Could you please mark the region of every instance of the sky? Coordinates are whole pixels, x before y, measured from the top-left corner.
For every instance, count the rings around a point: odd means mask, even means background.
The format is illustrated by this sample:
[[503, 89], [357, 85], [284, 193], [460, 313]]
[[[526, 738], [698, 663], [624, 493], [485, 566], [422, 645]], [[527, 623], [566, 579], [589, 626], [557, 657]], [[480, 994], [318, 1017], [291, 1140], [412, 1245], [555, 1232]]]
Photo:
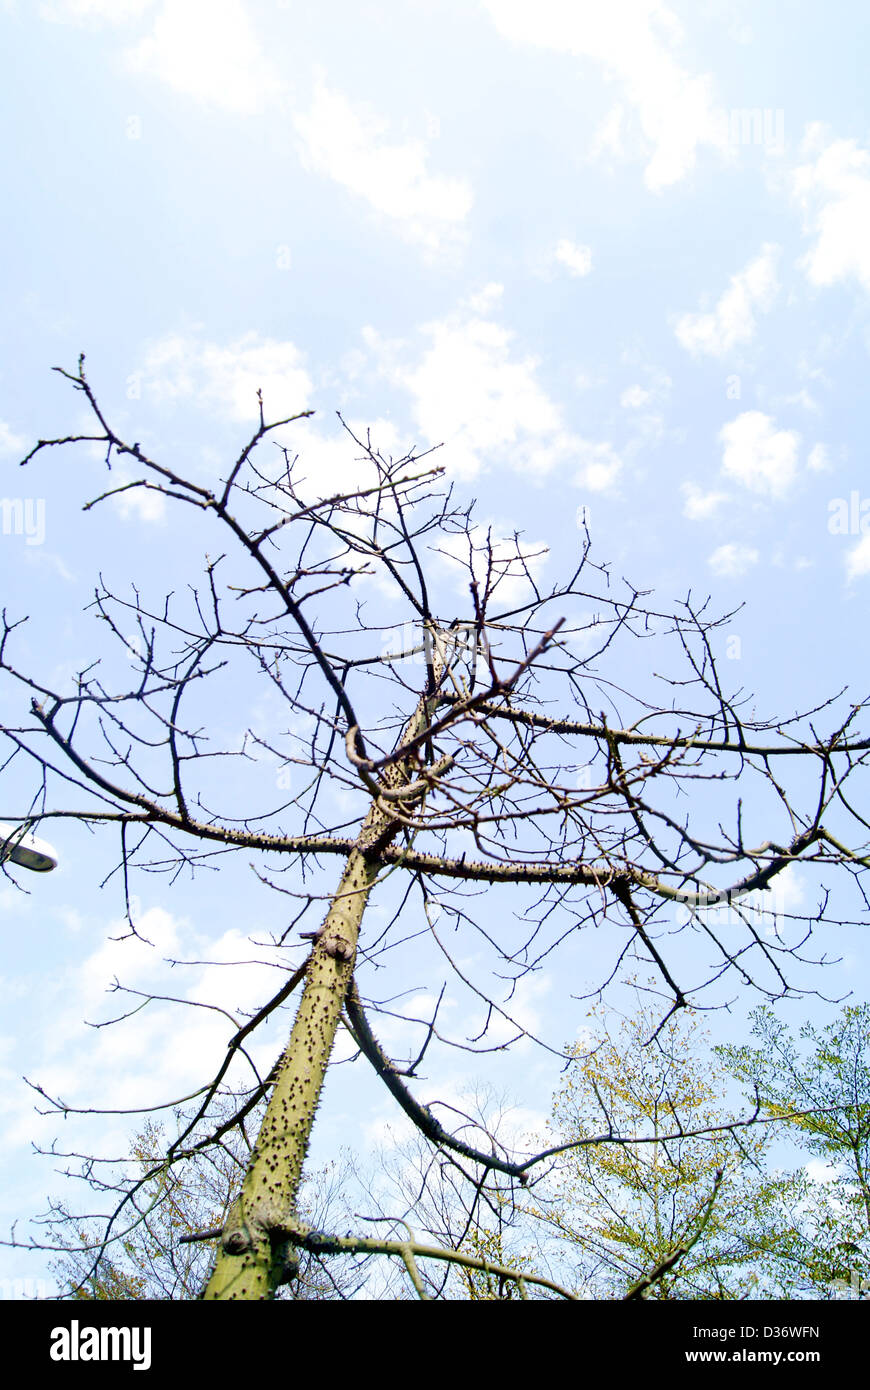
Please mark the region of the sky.
[[[752, 691], [760, 711], [787, 716], [845, 688], [854, 704], [867, 698], [865, 619], [870, 582], [870, 492], [866, 464], [870, 278], [870, 132], [863, 65], [870, 13], [849, 0], [776, 6], [740, 0], [537, 0], [321, 0], [0, 0], [5, 211], [0, 366], [3, 602], [10, 617], [32, 616], [17, 638], [24, 666], [67, 681], [89, 647], [84, 613], [99, 580], [166, 589], [189, 579], [185, 527], [156, 493], [128, 492], [99, 525], [79, 508], [99, 487], [99, 459], [54, 451], [18, 468], [35, 441], [83, 429], [82, 402], [52, 367], [74, 371], [79, 353], [119, 432], [204, 477], [217, 474], [255, 427], [258, 387], [272, 419], [313, 409], [291, 438], [324, 488], [346, 486], [355, 468], [335, 412], [394, 452], [436, 446], [448, 477], [500, 537], [521, 529], [550, 583], [587, 523], [596, 559], [671, 604], [691, 593], [734, 615], [719, 637], [730, 685]], [[125, 940], [110, 838], [60, 820], [43, 832], [59, 852], [59, 869], [43, 879], [17, 871], [2, 881], [0, 1232], [42, 1210], [73, 1160], [37, 1157], [31, 1145], [124, 1153], [136, 1117], [66, 1121], [38, 1115], [23, 1077], [76, 1105], [122, 1109], [190, 1094], [226, 1032], [226, 1016], [154, 1006], [120, 1030], [89, 1027], [131, 1006], [110, 985], [173, 994], [172, 959], [192, 960], [181, 991], [231, 1011], [255, 1009], [276, 974], [258, 939], [243, 867], [192, 884], [136, 883], [137, 918], [152, 946]], [[351, 1125], [374, 1144], [391, 1111], [370, 1077], [362, 1099], [341, 1079], [323, 1116], [318, 1154], [334, 1153]], [[494, 1078], [516, 1096], [518, 1132], [544, 1122], [559, 1075], [551, 1056], [523, 1052]], [[855, 926], [832, 931], [822, 992], [830, 1000], [867, 997], [868, 950]], [[545, 970], [524, 982], [514, 1006], [558, 1048], [582, 1026], [556, 999], [556, 975]], [[45, 1257], [0, 1247], [0, 1289], [49, 1278]], [[26, 782], [16, 764], [4, 772], [0, 818], [20, 817]], [[709, 1019], [721, 1037], [743, 1037], [750, 1000]], [[788, 1020], [829, 1021], [833, 1005], [813, 996], [793, 1005]], [[454, 1057], [431, 1083], [458, 1096], [470, 1074]], [[18, 724], [29, 701], [5, 687], [3, 724]], [[794, 874], [788, 902], [807, 904], [813, 890]], [[266, 1065], [287, 1018], [259, 1046]]]

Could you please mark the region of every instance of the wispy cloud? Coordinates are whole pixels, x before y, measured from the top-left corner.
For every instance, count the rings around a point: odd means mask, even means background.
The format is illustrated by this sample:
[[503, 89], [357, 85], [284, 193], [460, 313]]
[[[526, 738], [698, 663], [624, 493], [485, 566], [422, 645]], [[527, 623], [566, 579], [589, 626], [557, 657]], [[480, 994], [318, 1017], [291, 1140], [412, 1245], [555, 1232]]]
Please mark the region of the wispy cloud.
[[[125, 922], [109, 925], [109, 936], [55, 983], [64, 1003], [54, 1008], [42, 1031], [40, 1077], [48, 1089], [74, 1096], [97, 1086], [109, 1105], [123, 1093], [126, 1104], [145, 1103], [199, 1079], [211, 1056], [222, 1054], [232, 1027], [231, 1016], [256, 1009], [273, 989], [274, 973], [266, 962], [250, 961], [250, 941], [233, 928], [206, 944], [191, 923], [158, 907], [143, 910], [134, 902], [134, 916], [141, 939], [131, 938]], [[122, 1013], [130, 995], [112, 993], [118, 987], [162, 994], [167, 960], [188, 955], [209, 957], [183, 971], [171, 992], [179, 1003], [155, 999], [149, 1008], [136, 1011], [122, 1023], [94, 1033], [81, 1025], [83, 1017], [94, 1023]], [[270, 1041], [257, 1046], [257, 1060], [270, 1058]], [[196, 1007], [186, 1007], [184, 1001], [196, 1001]]]
[[26, 438], [17, 434], [11, 429], [5, 421], [0, 420], [0, 455], [19, 454], [26, 449]]
[[195, 100], [241, 114], [261, 112], [279, 92], [282, 85], [259, 40], [249, 18], [248, 8], [239, 0], [166, 0], [155, 20], [151, 31], [124, 55], [130, 69], [148, 73]]
[[713, 311], [708, 313], [687, 313], [678, 318], [675, 325], [676, 336], [683, 347], [694, 354], [724, 355], [737, 345], [751, 341], [756, 329], [756, 312], [769, 310], [777, 290], [776, 266], [780, 247], [769, 243], [764, 245], [759, 255], [740, 272], [734, 275]]
[[506, 450], [514, 461], [522, 451], [532, 466], [560, 432], [560, 412], [538, 380], [538, 361], [530, 356], [517, 356], [512, 349], [513, 333], [492, 319], [459, 313], [423, 326], [422, 332], [429, 345], [416, 369], [396, 368], [396, 374], [413, 397], [414, 416], [430, 442], [442, 437], [450, 443], [451, 467], [466, 477], [475, 476], [484, 465], [486, 455]]
[[[163, 523], [166, 515], [166, 498], [162, 492], [154, 488], [132, 487], [116, 494], [111, 500], [122, 520], [134, 518], [146, 523]], [[122, 474], [116, 476], [113, 484], [115, 488], [123, 486], [125, 482], [133, 480]]]
[[[594, 61], [602, 67], [606, 76], [620, 83], [625, 104], [636, 113], [646, 154], [652, 148], [645, 170], [645, 183], [655, 192], [679, 182], [693, 169], [698, 148], [705, 144], [724, 150], [728, 136], [714, 102], [710, 76], [693, 74], [674, 56], [683, 36], [677, 14], [661, 0], [612, 0], [605, 6], [593, 0], [540, 0], [533, 6], [525, 0], [483, 0], [497, 29], [509, 40], [533, 44]], [[597, 145], [620, 150], [625, 146], [624, 111], [619, 104], [605, 119]]]
[[[196, 101], [242, 115], [263, 111], [284, 86], [265, 52], [250, 19], [249, 6], [242, 0], [161, 0], [149, 30], [123, 52], [122, 60], [130, 71], [146, 74]], [[51, 22], [95, 26], [117, 26], [144, 18], [155, 9], [155, 0], [52, 0], [39, 6], [40, 17]]]
[[465, 235], [463, 225], [472, 205], [472, 190], [467, 180], [428, 172], [428, 148], [422, 140], [407, 140], [399, 144], [389, 139], [389, 123], [365, 106], [354, 106], [342, 93], [327, 87], [321, 78], [318, 82], [310, 110], [293, 118], [303, 166], [332, 179], [368, 203], [377, 212], [384, 215], [400, 234], [433, 252]]
[[718, 577], [735, 578], [743, 575], [759, 561], [759, 552], [753, 548], [733, 542], [721, 545], [708, 557], [708, 565]]
[[610, 490], [616, 483], [622, 469], [622, 461], [610, 442], [606, 441], [595, 442], [581, 439], [577, 441], [578, 451], [581, 465], [574, 479], [575, 485], [592, 492], [605, 492]]
[[628, 388], [624, 389], [620, 396], [620, 405], [627, 409], [638, 409], [643, 406], [649, 404], [653, 397], [653, 392], [636, 384]]
[[847, 577], [851, 580], [861, 577], [870, 572], [870, 535], [866, 535], [847, 553], [846, 562]]
[[684, 482], [681, 487], [684, 498], [683, 514], [687, 519], [695, 521], [706, 520], [713, 516], [720, 507], [729, 500], [728, 494], [716, 491], [705, 491], [694, 482]]
[[495, 318], [501, 295], [501, 286], [491, 284], [443, 318], [422, 325], [420, 331], [425, 347], [415, 366], [408, 363], [414, 352], [407, 342], [387, 343], [370, 328], [364, 335], [383, 372], [409, 394], [414, 421], [428, 444], [445, 442], [444, 464], [460, 477], [473, 478], [488, 466], [508, 467], [529, 476], [543, 477], [564, 463], [580, 464], [588, 473], [587, 486], [607, 486], [618, 470], [618, 462], [609, 444], [583, 440], [567, 429], [560, 407], [547, 392], [540, 379], [538, 358], [517, 351], [515, 334]]
[[814, 124], [807, 128], [803, 149], [812, 158], [796, 170], [793, 179], [793, 194], [804, 211], [805, 230], [813, 239], [813, 245], [801, 263], [809, 281], [817, 286], [828, 286], [854, 277], [865, 290], [870, 291], [870, 152], [851, 139], [829, 140], [822, 125]]
[[794, 430], [777, 430], [771, 417], [760, 411], [755, 410], [743, 413], [721, 429], [719, 439], [723, 446], [722, 472], [752, 492], [781, 499], [790, 489], [797, 473], [797, 459], [800, 435]]
[[227, 344], [204, 341], [191, 334], [169, 334], [151, 345], [146, 353], [143, 365], [143, 387], [159, 400], [191, 400], [199, 406], [217, 410], [224, 418], [253, 424], [258, 417], [257, 390], [261, 388], [268, 418], [279, 419], [307, 408], [313, 387], [300, 350], [290, 341], [264, 338], [252, 331]]
[[589, 246], [573, 242], [570, 238], [563, 238], [557, 244], [553, 254], [555, 262], [564, 267], [570, 276], [577, 278], [585, 277], [590, 273], [592, 265], [592, 252]]

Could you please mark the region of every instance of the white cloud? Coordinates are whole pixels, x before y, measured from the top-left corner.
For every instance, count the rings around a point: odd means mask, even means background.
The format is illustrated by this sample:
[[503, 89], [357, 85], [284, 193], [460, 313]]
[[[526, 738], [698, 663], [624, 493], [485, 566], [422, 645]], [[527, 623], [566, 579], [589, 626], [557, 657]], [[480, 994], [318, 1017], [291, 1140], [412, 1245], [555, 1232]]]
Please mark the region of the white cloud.
[[846, 556], [846, 562], [847, 575], [850, 580], [860, 577], [870, 572], [870, 534], [863, 536], [856, 546]]
[[427, 148], [421, 140], [410, 140], [400, 144], [387, 142], [388, 123], [364, 107], [354, 107], [342, 93], [329, 89], [319, 80], [311, 109], [293, 120], [299, 139], [300, 156], [305, 167], [335, 180], [365, 200], [377, 211], [390, 218], [402, 235], [432, 251], [462, 236], [462, 225], [472, 206], [472, 191], [466, 180], [427, 173]]
[[574, 477], [574, 484], [593, 492], [604, 492], [614, 486], [622, 468], [622, 461], [608, 441], [594, 442], [580, 439], [575, 442], [582, 465]]
[[620, 397], [620, 404], [623, 408], [636, 409], [650, 402], [653, 397], [653, 392], [636, 384], [624, 390]]
[[76, 970], [80, 1006], [83, 999], [87, 1007], [101, 999], [113, 980], [122, 976], [127, 984], [142, 984], [164, 968], [164, 955], [178, 953], [180, 927], [184, 925], [161, 907], [149, 908], [136, 917], [138, 938], [118, 939], [130, 932], [126, 922], [115, 922], [111, 929], [111, 937], [103, 942]]
[[504, 292], [504, 286], [496, 282], [492, 282], [483, 287], [483, 289], [469, 296], [468, 301], [469, 307], [476, 313], [483, 315], [489, 314], [501, 304]]
[[732, 578], [741, 576], [759, 561], [759, 553], [755, 549], [735, 543], [728, 543], [717, 548], [708, 558], [708, 563], [716, 576]]
[[694, 521], [709, 519], [723, 503], [729, 500], [728, 494], [714, 491], [706, 492], [696, 484], [692, 482], [684, 482], [680, 488], [685, 498], [683, 510], [683, 515]]
[[0, 454], [19, 454], [25, 451], [26, 441], [24, 437], [14, 433], [4, 421], [0, 420]]
[[[164, 910], [156, 907], [136, 914], [140, 938], [130, 938], [128, 923], [119, 921], [109, 925], [110, 936], [73, 969], [63, 986], [63, 1005], [53, 1010], [50, 1021], [42, 1031], [44, 1057], [64, 1058], [58, 1065], [70, 1064], [69, 1049], [71, 1042], [82, 1038], [82, 1017], [93, 1023], [124, 1011], [111, 992], [115, 981], [120, 980], [125, 986], [146, 989], [165, 972], [165, 955], [178, 955], [181, 922]], [[100, 1057], [107, 1066], [116, 1056], [120, 1041], [114, 1043], [110, 1036], [114, 1030], [107, 1030], [86, 1047], [93, 1060]], [[143, 1039], [139, 1026], [128, 1029], [125, 1036]], [[141, 1018], [149, 1035], [153, 1029], [148, 1010]], [[132, 1056], [147, 1057], [147, 1047], [137, 1053], [134, 1046]], [[84, 1069], [78, 1085], [91, 1074], [89, 1069]]]
[[783, 400], [785, 405], [798, 405], [809, 411], [817, 413], [820, 411], [820, 406], [816, 400], [804, 387], [798, 392], [784, 397]]
[[251, 25], [247, 8], [240, 0], [165, 0], [151, 32], [125, 54], [126, 63], [133, 70], [151, 74], [175, 89], [201, 102], [244, 114], [261, 111], [281, 89], [281, 82], [267, 58]]
[[[566, 431], [560, 410], [538, 381], [538, 359], [514, 354], [514, 333], [466, 303], [455, 312], [420, 329], [428, 344], [417, 366], [408, 366], [408, 344], [383, 342], [372, 329], [365, 330], [364, 338], [380, 359], [381, 370], [411, 395], [414, 421], [428, 444], [447, 443], [442, 462], [455, 474], [472, 479], [488, 464], [542, 477], [567, 460], [614, 468], [610, 455], [590, 456], [593, 446]], [[486, 287], [484, 305], [497, 303], [496, 286]]]
[[776, 430], [772, 418], [757, 410], [742, 413], [720, 431], [719, 438], [723, 445], [722, 471], [751, 491], [776, 498], [784, 497], [796, 477], [797, 455], [800, 437], [795, 430]]
[[[187, 989], [187, 997], [233, 1012], [239, 1011], [254, 1012], [273, 991], [276, 972], [267, 962], [250, 961], [251, 941], [245, 933], [236, 928], [228, 928], [220, 937], [208, 943], [209, 962], [203, 966], [195, 981]], [[239, 961], [248, 961], [243, 969], [238, 966]]]
[[668, 400], [672, 385], [671, 377], [654, 364], [645, 364], [640, 361], [640, 354], [632, 349], [624, 349], [621, 355], [623, 363], [634, 369], [642, 371], [646, 379], [646, 385], [636, 381], [622, 390], [619, 399], [620, 406], [627, 411], [644, 411], [632, 422], [638, 435], [630, 447], [634, 448], [643, 440], [649, 442], [661, 439], [664, 429], [664, 417], [649, 408], [653, 406], [662, 406]]
[[[250, 961], [250, 940], [234, 928], [207, 944], [208, 964], [200, 961], [173, 977], [173, 984], [166, 989], [167, 958], [206, 955], [205, 941], [191, 924], [158, 907], [143, 911], [134, 904], [132, 912], [143, 941], [130, 936], [126, 921], [109, 924], [109, 936], [65, 977], [52, 981], [57, 998], [50, 1003], [41, 1036], [43, 1053], [39, 1079], [49, 1090], [75, 1096], [89, 1092], [111, 1106], [123, 1092], [125, 1105], [150, 1103], [182, 1090], [212, 1071], [215, 1057], [221, 1058], [234, 1025], [220, 1008], [235, 1016], [254, 1012], [274, 990], [275, 972], [266, 961]], [[253, 1045], [256, 1065], [269, 1065], [275, 1054], [274, 1034]], [[93, 1023], [121, 1016], [133, 1007], [135, 1013], [119, 1024], [93, 1032], [82, 1025], [83, 1017]], [[155, 998], [146, 1008], [134, 1009], [140, 1001], [123, 990], [174, 996], [178, 1004]], [[185, 1000], [210, 1007], [185, 1007]], [[115, 980], [123, 987], [119, 994], [113, 990]]]
[[259, 337], [256, 332], [250, 332], [226, 346], [200, 341], [192, 336], [170, 334], [152, 345], [146, 354], [143, 374], [145, 387], [162, 400], [191, 399], [200, 405], [214, 409], [227, 418], [253, 425], [258, 421], [257, 389], [262, 389], [266, 419], [280, 419], [306, 409], [312, 390], [312, 381], [303, 366], [303, 356], [292, 342]]
[[754, 336], [756, 326], [754, 309], [768, 310], [777, 291], [776, 263], [780, 248], [769, 243], [763, 246], [759, 255], [742, 271], [733, 276], [727, 289], [711, 313], [684, 314], [676, 321], [675, 332], [680, 344], [693, 354], [703, 353], [722, 356], [737, 344], [747, 342]]
[[[134, 516], [145, 523], [160, 523], [165, 519], [166, 501], [164, 494], [156, 489], [141, 487], [130, 487], [114, 496], [112, 500], [116, 509], [122, 520], [127, 520]], [[130, 479], [118, 475], [113, 483], [114, 487], [121, 486]]]
[[[359, 447], [343, 429], [325, 435], [314, 422], [303, 421], [289, 427], [287, 432], [277, 431], [273, 438], [299, 457], [294, 469], [294, 482], [300, 497], [305, 501], [339, 492], [349, 492], [362, 485], [365, 467]], [[364, 440], [370, 435], [372, 449], [385, 457], [401, 458], [407, 451], [406, 442], [400, 437], [394, 423], [386, 419], [351, 419], [346, 420], [348, 427], [357, 439]], [[346, 528], [353, 529], [353, 517], [345, 519]], [[362, 512], [359, 519], [360, 530], [366, 528]], [[373, 483], [373, 474], [364, 478], [367, 485]], [[390, 593], [396, 592], [391, 581]]]
[[41, 546], [36, 546], [24, 550], [23, 555], [24, 561], [28, 566], [50, 571], [65, 583], [76, 583], [76, 576], [68, 567], [60, 556], [47, 551]]
[[816, 156], [811, 162], [799, 167], [793, 177], [793, 193], [804, 210], [805, 230], [816, 239], [801, 263], [810, 282], [825, 287], [853, 277], [870, 292], [870, 154], [853, 140], [839, 139], [826, 144], [823, 128], [815, 123], [808, 127], [803, 150]]
[[[605, 6], [594, 0], [539, 0], [533, 7], [524, 0], [483, 0], [497, 29], [509, 40], [535, 44], [597, 62], [608, 76], [621, 84], [625, 101], [636, 111], [647, 152], [653, 148], [645, 170], [645, 183], [655, 192], [678, 182], [692, 170], [699, 145], [712, 145], [723, 151], [727, 145], [727, 130], [713, 103], [710, 77], [691, 75], [675, 58], [673, 50], [681, 39], [681, 29], [675, 13], [661, 0], [612, 0]], [[623, 147], [623, 108], [618, 104], [599, 129], [598, 146]]]
[[575, 278], [584, 277], [590, 273], [592, 262], [592, 252], [589, 246], [572, 242], [569, 238], [559, 240], [554, 252], [554, 257], [557, 262], [565, 267], [570, 275]]

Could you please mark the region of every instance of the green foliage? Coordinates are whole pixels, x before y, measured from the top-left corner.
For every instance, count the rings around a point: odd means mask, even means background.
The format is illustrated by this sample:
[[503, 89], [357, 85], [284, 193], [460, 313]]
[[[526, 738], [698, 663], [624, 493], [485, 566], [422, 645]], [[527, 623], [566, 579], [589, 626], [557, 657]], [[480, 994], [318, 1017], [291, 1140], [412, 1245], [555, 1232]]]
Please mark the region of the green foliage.
[[574, 1250], [575, 1284], [597, 1298], [621, 1298], [639, 1280], [677, 1256], [672, 1266], [662, 1272], [644, 1296], [663, 1300], [751, 1297], [757, 1279], [741, 1236], [744, 1223], [759, 1201], [760, 1170], [767, 1134], [755, 1128], [721, 1128], [737, 1118], [722, 1111], [727, 1075], [702, 1057], [698, 1023], [694, 1015], [673, 1015], [660, 1028], [650, 1008], [642, 1006], [634, 1017], [620, 1019], [611, 1012], [596, 1019], [596, 1038], [575, 1049], [575, 1062], [553, 1105], [553, 1144], [572, 1144], [606, 1134], [627, 1142], [585, 1143], [559, 1155], [546, 1200], [539, 1200], [531, 1211]]
[[775, 1200], [760, 1212], [758, 1225], [746, 1238], [756, 1244], [758, 1258], [786, 1296], [831, 1297], [837, 1280], [852, 1284], [870, 1273], [870, 1005], [846, 1006], [834, 1022], [820, 1030], [806, 1024], [799, 1034], [805, 1047], [799, 1048], [785, 1024], [767, 1007], [755, 1011], [753, 1033], [762, 1046], [722, 1047], [715, 1049], [734, 1075], [756, 1093], [764, 1113], [782, 1120], [782, 1127], [795, 1144], [826, 1166], [812, 1175], [804, 1168], [780, 1180]]
[[[515, 1281], [489, 1271], [478, 1271], [459, 1265], [455, 1271], [466, 1292], [466, 1297], [471, 1301], [505, 1301], [521, 1297]], [[462, 1248], [464, 1253], [506, 1268], [519, 1268], [505, 1251], [502, 1230], [479, 1227], [471, 1230]]]

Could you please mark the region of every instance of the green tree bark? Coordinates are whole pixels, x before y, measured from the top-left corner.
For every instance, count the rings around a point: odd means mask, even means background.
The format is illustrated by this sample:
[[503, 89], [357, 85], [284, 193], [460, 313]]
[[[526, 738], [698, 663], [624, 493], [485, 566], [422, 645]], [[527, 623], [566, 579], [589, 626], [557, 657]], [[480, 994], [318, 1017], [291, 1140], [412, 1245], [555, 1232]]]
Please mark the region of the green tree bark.
[[[381, 852], [393, 841], [402, 824], [390, 810], [390, 805], [379, 797], [374, 800], [347, 861], [336, 892], [316, 940], [308, 964], [304, 988], [288, 1045], [276, 1067], [276, 1079], [242, 1188], [225, 1225], [214, 1268], [203, 1293], [203, 1299], [265, 1300], [292, 1275], [296, 1266], [290, 1237], [298, 1227], [296, 1207], [310, 1136], [348, 988], [352, 979], [360, 927], [370, 892], [382, 867]], [[410, 758], [393, 764], [386, 773], [384, 790], [387, 794], [411, 783], [420, 765]], [[402, 734], [401, 744], [410, 743], [429, 727], [431, 700], [424, 696]], [[416, 784], [408, 799], [419, 795]]]

